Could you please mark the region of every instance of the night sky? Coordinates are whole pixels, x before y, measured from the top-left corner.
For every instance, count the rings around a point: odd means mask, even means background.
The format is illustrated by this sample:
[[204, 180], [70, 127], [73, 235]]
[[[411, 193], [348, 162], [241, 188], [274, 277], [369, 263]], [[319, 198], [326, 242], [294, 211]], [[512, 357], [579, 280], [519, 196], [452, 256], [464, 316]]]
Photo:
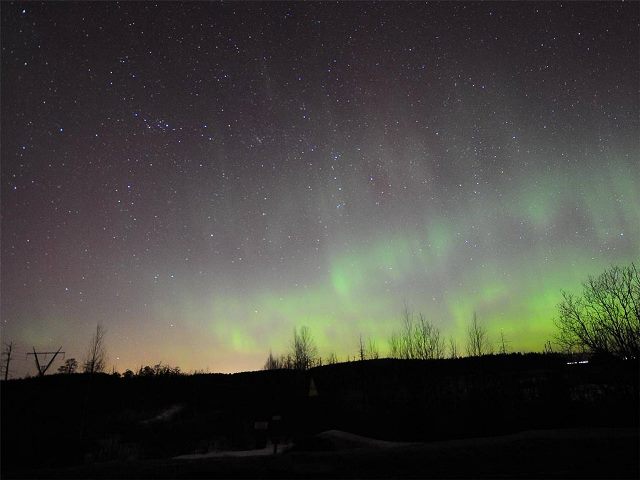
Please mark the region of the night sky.
[[308, 325], [322, 354], [357, 355], [359, 334], [375, 339], [384, 355], [390, 333], [399, 327], [403, 304], [423, 313], [464, 350], [464, 333], [475, 311], [496, 345], [502, 332], [511, 351], [539, 351], [554, 334], [553, 319], [562, 288], [575, 291], [587, 276], [640, 258], [639, 11], [638, 3], [522, 3], [350, 4], [85, 2], [81, 3], [2, 3], [2, 104], [1, 109], [2, 231], [1, 300], [2, 340], [17, 344], [13, 376], [36, 371], [24, 351], [63, 347], [67, 356], [81, 359], [98, 321], [107, 328], [108, 365], [121, 371], [162, 361], [186, 370], [233, 371], [261, 368], [271, 347], [277, 354], [287, 349], [295, 326]]

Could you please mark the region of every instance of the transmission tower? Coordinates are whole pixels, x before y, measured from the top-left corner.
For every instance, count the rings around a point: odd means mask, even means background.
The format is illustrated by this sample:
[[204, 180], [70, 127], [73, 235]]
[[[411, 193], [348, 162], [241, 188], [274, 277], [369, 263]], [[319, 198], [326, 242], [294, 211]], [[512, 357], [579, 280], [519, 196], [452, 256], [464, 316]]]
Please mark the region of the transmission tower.
[[8, 379], [10, 364], [13, 347], [13, 342], [9, 342], [8, 344], [5, 344], [5, 350], [2, 354], [6, 357], [5, 362], [5, 369], [4, 378], [5, 382]]
[[[58, 354], [62, 353], [64, 358], [65, 352], [61, 351], [61, 347], [55, 352], [36, 352], [35, 347], [33, 347], [33, 353], [29, 352], [26, 356], [34, 355], [35, 361], [39, 376], [44, 376], [46, 372], [54, 361]], [[38, 355], [53, 355], [50, 361], [43, 367], [39, 360]]]

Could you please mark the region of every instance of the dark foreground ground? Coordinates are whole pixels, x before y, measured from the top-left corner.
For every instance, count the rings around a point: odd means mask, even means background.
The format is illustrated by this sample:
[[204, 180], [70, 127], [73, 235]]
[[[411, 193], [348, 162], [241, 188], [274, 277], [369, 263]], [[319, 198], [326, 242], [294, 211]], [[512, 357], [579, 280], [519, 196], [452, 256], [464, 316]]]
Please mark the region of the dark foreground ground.
[[[448, 360], [417, 361], [385, 359], [329, 365], [303, 372], [281, 370], [224, 374], [136, 376], [124, 379], [114, 375], [57, 375], [0, 382], [0, 478], [336, 478], [353, 477], [476, 478], [639, 478], [639, 362], [593, 357], [585, 364], [559, 354], [512, 354]], [[238, 456], [237, 451], [259, 450], [272, 441], [296, 446], [279, 456]]]
[[360, 477], [373, 478], [639, 478], [639, 441], [638, 430], [633, 428], [584, 428], [557, 430], [534, 430], [504, 436], [445, 441], [385, 447], [340, 448], [328, 441], [308, 443], [315, 445], [315, 451], [295, 449], [275, 456], [205, 458], [196, 460], [155, 460], [124, 462], [109, 462], [69, 468], [23, 471], [16, 475], [9, 473], [4, 478], [356, 478]]

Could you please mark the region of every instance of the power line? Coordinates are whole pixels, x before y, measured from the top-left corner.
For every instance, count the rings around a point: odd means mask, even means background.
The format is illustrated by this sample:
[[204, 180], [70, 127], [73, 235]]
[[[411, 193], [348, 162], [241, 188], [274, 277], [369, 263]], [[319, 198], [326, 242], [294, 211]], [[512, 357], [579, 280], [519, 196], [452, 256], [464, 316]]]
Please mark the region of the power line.
[[[61, 347], [55, 352], [36, 352], [35, 347], [33, 347], [33, 351], [26, 354], [25, 356], [34, 355], [35, 359], [36, 366], [39, 374], [39, 376], [44, 376], [46, 372], [54, 361], [58, 354], [62, 353], [64, 358], [65, 352], [61, 351]], [[46, 366], [43, 367], [40, 363], [38, 355], [48, 355], [52, 354], [53, 356]]]

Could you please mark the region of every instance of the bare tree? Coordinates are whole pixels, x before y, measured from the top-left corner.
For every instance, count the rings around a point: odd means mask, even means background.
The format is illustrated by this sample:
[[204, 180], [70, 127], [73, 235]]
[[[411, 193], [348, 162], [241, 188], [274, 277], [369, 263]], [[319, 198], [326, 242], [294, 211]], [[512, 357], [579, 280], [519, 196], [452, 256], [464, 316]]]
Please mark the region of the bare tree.
[[477, 315], [474, 311], [473, 321], [468, 329], [467, 344], [467, 348], [466, 346], [468, 356], [481, 356], [490, 353], [490, 346], [487, 337], [487, 333], [485, 327], [478, 323], [477, 319]]
[[335, 364], [338, 363], [338, 359], [335, 353], [331, 352], [327, 358], [326, 364], [329, 365]]
[[399, 332], [393, 332], [390, 339], [390, 354], [392, 358], [410, 359], [415, 358], [414, 354], [413, 341], [414, 333], [413, 314], [405, 303], [401, 314], [402, 324], [401, 328]]
[[630, 265], [625, 267], [612, 266], [597, 277], [589, 277], [582, 285], [582, 295], [573, 295], [564, 291], [562, 293], [563, 298], [558, 307], [558, 316], [555, 321], [559, 332], [557, 338], [559, 344], [569, 351], [581, 348], [586, 349], [594, 353], [604, 353], [636, 359], [640, 354], [640, 275], [635, 264]]
[[90, 342], [83, 368], [84, 372], [92, 374], [102, 372], [104, 371], [106, 364], [106, 347], [105, 343], [106, 329], [99, 323], [96, 328], [96, 330]]
[[399, 333], [393, 332], [389, 340], [389, 356], [392, 358], [400, 358], [400, 338]]
[[71, 374], [76, 373], [78, 367], [78, 363], [76, 359], [74, 358], [70, 358], [65, 360], [64, 364], [59, 367], [58, 369], [58, 373], [63, 374]]
[[435, 359], [444, 358], [445, 354], [445, 348], [444, 339], [441, 337], [439, 329], [430, 322], [420, 313], [414, 331], [414, 346], [416, 357], [422, 359]]
[[505, 341], [504, 333], [501, 330], [500, 337], [500, 348], [499, 353], [502, 354], [507, 354], [507, 349], [506, 344], [508, 343], [510, 343]]
[[370, 359], [378, 359], [380, 356], [378, 348], [374, 339], [369, 338], [367, 346], [366, 356]]
[[458, 350], [457, 343], [454, 337], [450, 337], [449, 340], [449, 357], [453, 359], [458, 357]]
[[282, 363], [280, 359], [274, 356], [270, 350], [269, 354], [265, 363], [263, 367], [264, 370], [275, 370], [283, 368], [283, 367]]
[[402, 314], [402, 326], [400, 332], [394, 332], [390, 339], [390, 351], [391, 357], [406, 359], [431, 359], [444, 358], [445, 352], [445, 342], [436, 326], [425, 318], [423, 314], [419, 312], [417, 321], [412, 313], [405, 304]]
[[299, 332], [294, 327], [294, 338], [291, 346], [292, 350], [293, 368], [297, 370], [307, 370], [317, 364], [318, 358], [318, 351], [309, 329], [305, 326], [301, 327]]
[[543, 353], [548, 354], [550, 354], [554, 352], [552, 344], [550, 340], [547, 340], [544, 345], [543, 349]]
[[358, 353], [360, 361], [368, 359], [378, 359], [380, 355], [375, 340], [369, 338], [365, 341], [360, 334], [359, 341], [359, 348]]

